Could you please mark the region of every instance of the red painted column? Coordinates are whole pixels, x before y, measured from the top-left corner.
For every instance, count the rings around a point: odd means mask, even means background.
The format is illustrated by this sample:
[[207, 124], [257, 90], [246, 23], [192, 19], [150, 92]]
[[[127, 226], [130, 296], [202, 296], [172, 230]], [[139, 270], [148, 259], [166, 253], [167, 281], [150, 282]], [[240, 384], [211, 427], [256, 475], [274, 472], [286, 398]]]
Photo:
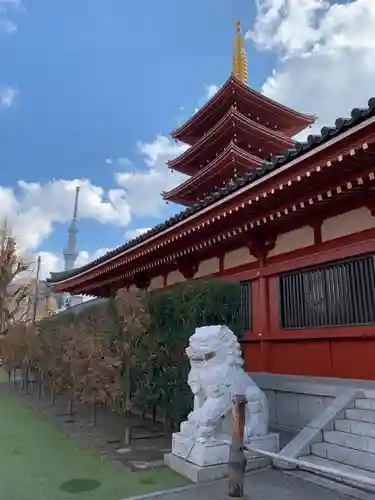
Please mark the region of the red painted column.
[[258, 312], [259, 316], [258, 329], [255, 333], [258, 337], [260, 342], [262, 363], [262, 371], [268, 371], [268, 357], [269, 341], [268, 339], [270, 331], [270, 308], [268, 288], [268, 278], [263, 273], [265, 266], [265, 258], [262, 256], [259, 260], [259, 269], [258, 292], [259, 296], [258, 301]]
[[[264, 275], [265, 261], [265, 257], [259, 257], [258, 261], [259, 265], [259, 269], [257, 272], [257, 276], [252, 282], [252, 315], [253, 319], [251, 339], [256, 339], [256, 343], [252, 342], [252, 346], [248, 345], [249, 352], [256, 349], [256, 352], [260, 353], [260, 360], [257, 360], [256, 365], [259, 371], [268, 371], [268, 340], [270, 329], [270, 309], [268, 285], [268, 278]], [[250, 359], [250, 369], [253, 364]], [[256, 344], [258, 348], [254, 348]]]

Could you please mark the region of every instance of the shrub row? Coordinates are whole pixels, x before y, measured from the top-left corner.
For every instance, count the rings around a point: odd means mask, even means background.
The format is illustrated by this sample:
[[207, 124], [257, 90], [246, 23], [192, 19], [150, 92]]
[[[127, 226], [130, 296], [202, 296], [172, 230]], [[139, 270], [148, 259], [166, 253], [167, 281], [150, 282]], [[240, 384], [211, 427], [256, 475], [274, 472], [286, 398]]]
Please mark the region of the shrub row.
[[53, 403], [56, 394], [68, 393], [70, 412], [75, 403], [83, 402], [90, 403], [94, 409], [93, 418], [97, 404], [104, 404], [120, 412], [137, 411], [146, 414], [163, 414], [171, 426], [176, 426], [185, 418], [191, 407], [191, 395], [186, 382], [189, 365], [184, 353], [189, 337], [196, 327], [213, 324], [226, 324], [240, 336], [239, 325], [239, 287], [235, 284], [218, 278], [180, 283], [166, 290], [137, 294], [121, 290], [114, 299], [85, 309], [79, 314], [67, 313], [48, 318], [33, 326], [19, 325], [9, 332], [2, 343], [1, 348], [4, 365], [9, 374], [18, 370], [22, 372], [22, 388], [27, 391], [31, 372], [38, 383], [38, 394], [42, 395], [47, 387]]

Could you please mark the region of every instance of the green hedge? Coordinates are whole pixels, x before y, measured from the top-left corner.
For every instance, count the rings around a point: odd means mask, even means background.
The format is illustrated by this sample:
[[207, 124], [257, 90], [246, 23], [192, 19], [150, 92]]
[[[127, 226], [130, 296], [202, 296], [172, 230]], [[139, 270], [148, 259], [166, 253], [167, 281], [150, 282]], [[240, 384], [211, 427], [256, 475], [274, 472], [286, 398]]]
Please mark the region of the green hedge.
[[[164, 290], [157, 290], [146, 293], [142, 298], [144, 309], [147, 313], [148, 320], [146, 330], [131, 347], [131, 388], [130, 393], [132, 406], [144, 413], [162, 413], [168, 416], [169, 423], [175, 426], [185, 419], [191, 408], [192, 397], [186, 382], [189, 366], [185, 351], [189, 339], [196, 327], [208, 325], [221, 324], [227, 325], [240, 337], [242, 333], [239, 327], [239, 316], [240, 292], [238, 284], [215, 278], [183, 282]], [[106, 320], [101, 323], [113, 340], [122, 334], [121, 316], [116, 311], [115, 302], [109, 302], [88, 307], [79, 314], [67, 314], [46, 319], [41, 322], [42, 331], [54, 332], [63, 324], [86, 322], [95, 322], [95, 318], [106, 316]]]

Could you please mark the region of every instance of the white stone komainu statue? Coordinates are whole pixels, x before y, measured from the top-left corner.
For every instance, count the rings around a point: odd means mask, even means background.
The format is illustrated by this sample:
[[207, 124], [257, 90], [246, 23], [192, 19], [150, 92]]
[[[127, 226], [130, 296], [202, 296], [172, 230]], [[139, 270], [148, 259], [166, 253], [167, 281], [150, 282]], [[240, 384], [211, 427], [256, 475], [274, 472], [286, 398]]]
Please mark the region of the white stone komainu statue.
[[[215, 465], [221, 466], [228, 463], [231, 438], [233, 396], [242, 395], [246, 400], [246, 414], [244, 434], [244, 440], [251, 449], [260, 449], [278, 452], [278, 434], [268, 434], [269, 411], [267, 397], [244, 370], [240, 346], [234, 333], [225, 325], [198, 327], [190, 338], [186, 352], [190, 361], [191, 368], [188, 378], [188, 383], [194, 395], [194, 407], [187, 420], [181, 424], [180, 432], [173, 434], [172, 453], [166, 456], [166, 463], [180, 473], [184, 473], [185, 467], [189, 463], [202, 468]], [[180, 459], [185, 465], [181, 466]]]
[[219, 325], [197, 328], [191, 337], [186, 352], [189, 358], [191, 367], [188, 379], [188, 383], [194, 395], [194, 407], [187, 420], [181, 424], [180, 434], [197, 440], [202, 443], [219, 439], [230, 434], [232, 401], [234, 395], [244, 395], [246, 400], [246, 418], [244, 438], [248, 442], [251, 438], [266, 435], [268, 431], [269, 410], [267, 398], [243, 368], [243, 362], [239, 343], [235, 335], [228, 327]]

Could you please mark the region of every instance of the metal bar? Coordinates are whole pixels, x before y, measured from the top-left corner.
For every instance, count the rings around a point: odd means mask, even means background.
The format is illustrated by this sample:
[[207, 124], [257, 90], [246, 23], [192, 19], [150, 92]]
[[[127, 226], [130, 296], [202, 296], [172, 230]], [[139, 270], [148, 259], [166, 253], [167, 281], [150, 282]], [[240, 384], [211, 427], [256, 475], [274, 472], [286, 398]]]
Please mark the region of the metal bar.
[[354, 299], [358, 301], [358, 305], [360, 312], [360, 317], [364, 323], [368, 323], [368, 317], [366, 304], [367, 292], [365, 271], [368, 258], [367, 258], [356, 261], [355, 263], [356, 273], [355, 285], [357, 293]]
[[343, 318], [344, 324], [348, 324], [348, 325], [356, 323], [355, 314], [355, 297], [353, 292], [357, 286], [357, 282], [356, 278], [355, 273], [352, 279], [352, 271], [353, 267], [352, 263], [345, 263], [343, 266], [344, 273], [343, 277], [344, 281], [342, 286], [344, 298], [344, 300], [342, 304], [342, 308], [344, 308]]
[[304, 294], [303, 279], [302, 275], [303, 274], [299, 273], [296, 276], [296, 280], [298, 292], [298, 306], [300, 310], [300, 312], [298, 328], [303, 328], [306, 323], [306, 302]]
[[251, 318], [251, 281], [245, 281], [240, 283], [241, 301], [241, 307], [240, 314], [241, 326], [243, 330], [247, 331], [252, 329]]
[[375, 273], [374, 256], [341, 261], [320, 267], [284, 274], [279, 277], [279, 312], [282, 329], [301, 329], [334, 326], [361, 325], [373, 324], [375, 320]]
[[373, 319], [372, 314], [373, 307], [371, 303], [372, 301], [371, 278], [371, 273], [373, 273], [372, 264], [373, 260], [372, 257], [368, 257], [363, 261], [363, 265], [361, 271], [364, 286], [363, 287], [363, 295], [364, 305], [363, 303], [366, 319], [366, 323], [370, 323]]
[[292, 328], [293, 326], [292, 310], [291, 303], [290, 294], [291, 296], [290, 283], [290, 276], [286, 274], [283, 278], [283, 305], [285, 312], [285, 327], [288, 328]]
[[233, 399], [232, 416], [232, 441], [230, 451], [229, 464], [229, 490], [228, 494], [230, 497], [241, 498], [244, 494], [244, 478], [246, 466], [246, 462], [243, 443], [245, 422], [245, 414], [246, 400], [243, 395], [235, 395]]

